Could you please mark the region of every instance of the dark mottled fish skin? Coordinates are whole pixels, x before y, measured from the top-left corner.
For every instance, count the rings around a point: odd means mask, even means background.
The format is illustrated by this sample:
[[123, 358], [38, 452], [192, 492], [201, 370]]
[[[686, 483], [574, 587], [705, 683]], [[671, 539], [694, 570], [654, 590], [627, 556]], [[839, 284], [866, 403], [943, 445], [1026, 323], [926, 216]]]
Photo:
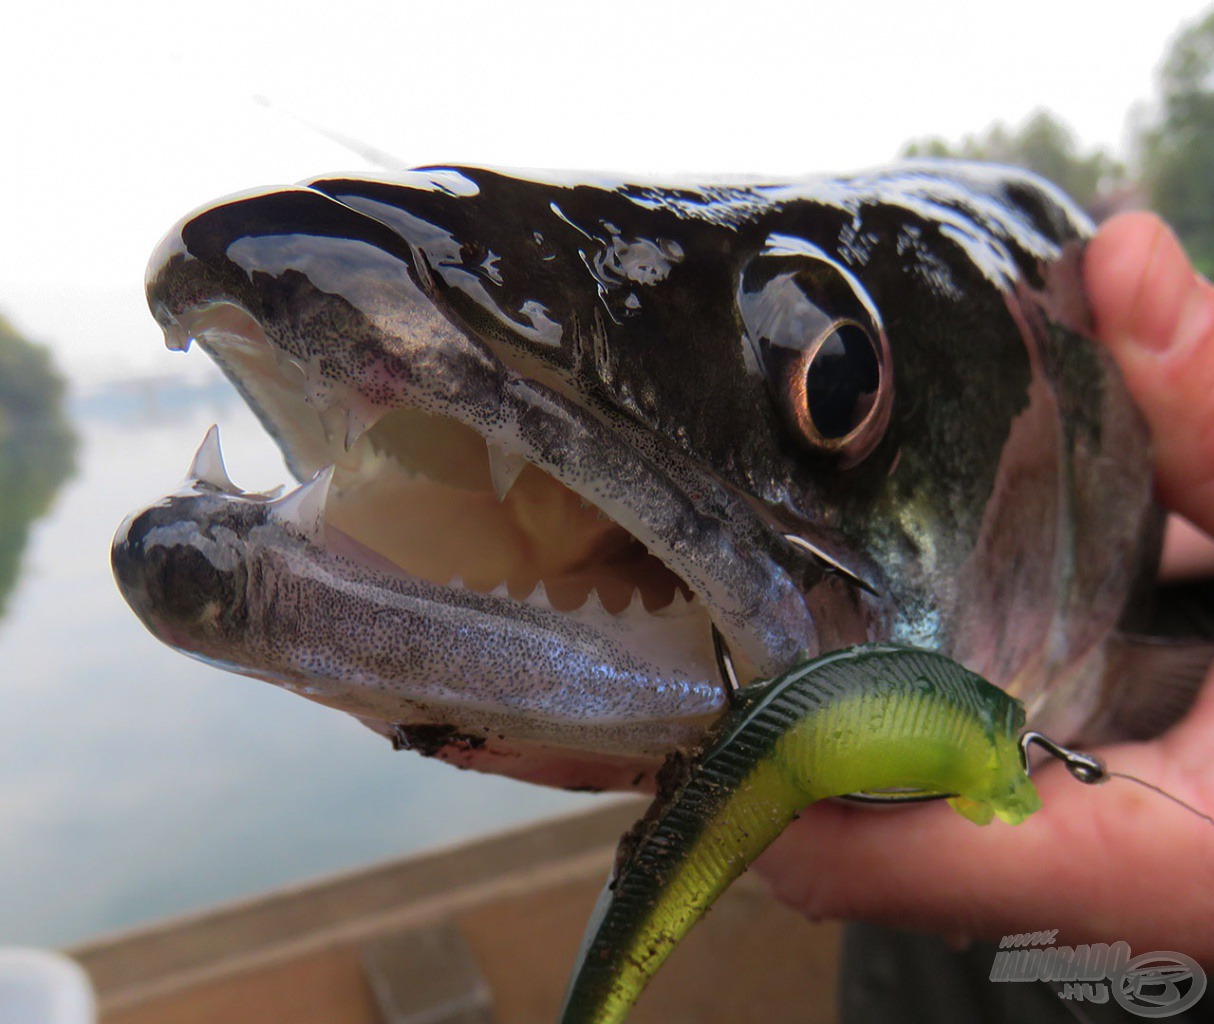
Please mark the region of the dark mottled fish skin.
[[[1032, 725], [1072, 739], [1119, 701], [1115, 631], [1143, 605], [1157, 559], [1159, 532], [1146, 430], [1110, 360], [1092, 341], [1079, 270], [1090, 223], [1064, 196], [1036, 177], [1005, 168], [926, 162], [843, 177], [788, 182], [672, 186], [594, 179], [527, 177], [476, 168], [435, 168], [378, 177], [339, 176], [238, 196], [190, 215], [167, 235], [148, 270], [149, 303], [177, 347], [194, 335], [246, 395], [302, 480], [341, 456], [318, 430], [302, 431], [278, 398], [289, 376], [349, 416], [350, 436], [385, 410], [407, 406], [449, 418], [520, 454], [622, 523], [697, 594], [748, 678], [775, 675], [806, 659], [852, 643], [896, 641], [943, 653], [1024, 700]], [[807, 447], [790, 423], [781, 368], [801, 328], [825, 319], [862, 325], [887, 359], [872, 442], [844, 457]], [[352, 695], [347, 666], [333, 658], [331, 684], [309, 679], [313, 697], [346, 707], [389, 735], [395, 723], [448, 726], [458, 735], [495, 734], [461, 762], [500, 771], [517, 744], [474, 685], [439, 708], [405, 696], [392, 711], [383, 691]], [[622, 738], [634, 722], [604, 748], [552, 729], [542, 743], [559, 762], [545, 779], [599, 785], [605, 776], [577, 767], [582, 758], [615, 765], [618, 777], [647, 778], [660, 761]], [[283, 372], [269, 381], [245, 371], [239, 340], [252, 330]], [[482, 660], [485, 677], [533, 654], [522, 634]], [[411, 661], [443, 658], [429, 631], [416, 639], [383, 637]], [[342, 622], [315, 615], [314, 648], [338, 650]], [[127, 577], [161, 570], [171, 555], [127, 552]], [[597, 656], [608, 669], [624, 634], [600, 620]], [[661, 713], [700, 728], [716, 711], [669, 702]], [[719, 686], [713, 667], [690, 667], [680, 686]], [[553, 678], [519, 714], [544, 720]], [[431, 608], [456, 630], [464, 602]], [[560, 664], [560, 628], [543, 641], [552, 664]], [[207, 642], [246, 651], [249, 638], [233, 634]], [[224, 661], [254, 676], [267, 673], [236, 655]], [[173, 642], [188, 651], [194, 641], [180, 628]]]

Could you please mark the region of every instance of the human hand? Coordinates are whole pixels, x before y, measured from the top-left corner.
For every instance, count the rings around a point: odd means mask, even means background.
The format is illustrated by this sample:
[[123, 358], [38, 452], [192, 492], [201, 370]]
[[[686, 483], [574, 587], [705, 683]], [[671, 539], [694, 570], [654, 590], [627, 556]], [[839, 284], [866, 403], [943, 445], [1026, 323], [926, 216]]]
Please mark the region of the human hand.
[[[1059, 943], [1127, 941], [1133, 950], [1170, 949], [1214, 965], [1214, 827], [1163, 798], [1120, 778], [1096, 787], [1080, 785], [1059, 764], [1046, 764], [1034, 772], [1044, 807], [1022, 826], [975, 828], [942, 804], [882, 814], [839, 804], [818, 804], [791, 826], [756, 864], [780, 899], [814, 918], [860, 919], [938, 932], [957, 938], [985, 938], [1057, 928]], [[1118, 216], [1103, 225], [1085, 253], [1084, 274], [1099, 337], [1114, 356], [1148, 422], [1156, 448], [1158, 496], [1164, 503], [1208, 533], [1214, 533], [1214, 287], [1196, 274], [1172, 233], [1153, 215], [1137, 213]], [[1111, 769], [1143, 778], [1207, 812], [1214, 811], [1214, 676], [1185, 720], [1153, 742], [1114, 745], [1099, 751]]]

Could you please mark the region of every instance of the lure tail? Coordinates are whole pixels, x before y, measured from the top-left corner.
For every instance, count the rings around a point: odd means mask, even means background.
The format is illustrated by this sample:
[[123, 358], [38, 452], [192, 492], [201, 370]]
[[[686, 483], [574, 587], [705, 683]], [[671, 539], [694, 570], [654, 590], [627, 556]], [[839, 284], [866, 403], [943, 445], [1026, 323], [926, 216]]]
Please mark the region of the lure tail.
[[927, 795], [949, 795], [954, 806], [972, 820], [985, 823], [995, 816], [1017, 823], [1040, 805], [1022, 764], [1017, 739], [1025, 717], [1018, 701], [943, 656], [895, 645], [868, 645], [829, 654], [747, 692], [746, 697], [715, 726], [695, 760], [668, 765], [655, 805], [621, 843], [616, 869], [593, 913], [566, 996], [561, 1024], [609, 1024], [621, 1021], [672, 949], [710, 906], [806, 805], [827, 796], [895, 789]]
[[608, 882], [592, 914], [561, 1020], [567, 1022], [620, 1021], [669, 953], [709, 907], [790, 822], [803, 801], [773, 772], [755, 771], [750, 743], [727, 749], [690, 771], [655, 805], [662, 811], [657, 817], [644, 819], [623, 839], [615, 876]]

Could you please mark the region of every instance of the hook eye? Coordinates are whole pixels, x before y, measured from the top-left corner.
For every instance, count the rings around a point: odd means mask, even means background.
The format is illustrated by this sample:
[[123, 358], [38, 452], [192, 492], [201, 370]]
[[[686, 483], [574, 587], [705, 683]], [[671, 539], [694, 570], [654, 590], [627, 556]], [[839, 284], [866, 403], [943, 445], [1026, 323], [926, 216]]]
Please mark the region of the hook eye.
[[1097, 784], [1105, 781], [1110, 776], [1103, 760], [1097, 756], [1076, 751], [1064, 747], [1040, 733], [1033, 731], [1026, 731], [1020, 736], [1019, 743], [1022, 766], [1027, 774], [1032, 774], [1029, 758], [1029, 746], [1035, 744], [1062, 762], [1073, 777], [1084, 784]]

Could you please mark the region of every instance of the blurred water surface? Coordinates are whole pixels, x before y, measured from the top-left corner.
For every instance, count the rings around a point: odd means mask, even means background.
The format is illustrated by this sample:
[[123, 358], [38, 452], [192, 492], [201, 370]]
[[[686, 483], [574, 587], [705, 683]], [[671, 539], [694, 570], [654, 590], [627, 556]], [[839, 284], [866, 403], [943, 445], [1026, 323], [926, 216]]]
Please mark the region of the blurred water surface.
[[231, 476], [248, 490], [288, 481], [279, 457], [244, 404], [218, 379], [209, 386], [146, 381], [75, 396], [72, 419], [80, 437], [77, 474], [63, 489], [49, 514], [34, 527], [0, 636], [0, 944], [60, 944], [371, 861], [395, 857], [588, 805], [595, 799], [469, 773], [400, 752], [349, 718], [264, 684], [213, 669], [163, 647], [148, 634], [122, 602], [111, 579], [107, 556], [112, 532], [126, 513], [171, 489], [210, 422], [219, 421]]

